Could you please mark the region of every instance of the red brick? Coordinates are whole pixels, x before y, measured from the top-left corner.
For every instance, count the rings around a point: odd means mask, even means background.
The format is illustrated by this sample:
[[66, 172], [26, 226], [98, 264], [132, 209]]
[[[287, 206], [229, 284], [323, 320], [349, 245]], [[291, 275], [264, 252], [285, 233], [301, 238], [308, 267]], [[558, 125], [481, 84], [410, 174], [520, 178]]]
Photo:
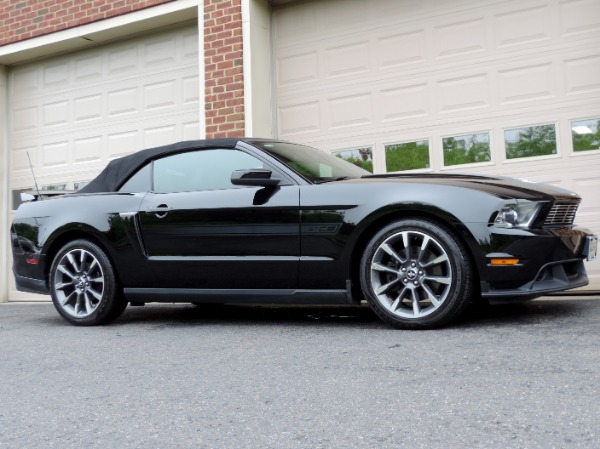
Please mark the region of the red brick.
[[243, 89], [243, 83], [234, 83], [233, 80], [231, 82], [227, 84], [226, 89], [228, 91], [244, 90]]
[[218, 127], [219, 131], [226, 131], [235, 129], [235, 127], [233, 123], [223, 123], [225, 124], [220, 124]]
[[220, 71], [221, 70], [227, 69], [233, 67], [234, 63], [233, 61], [225, 61], [217, 63], [217, 67]]

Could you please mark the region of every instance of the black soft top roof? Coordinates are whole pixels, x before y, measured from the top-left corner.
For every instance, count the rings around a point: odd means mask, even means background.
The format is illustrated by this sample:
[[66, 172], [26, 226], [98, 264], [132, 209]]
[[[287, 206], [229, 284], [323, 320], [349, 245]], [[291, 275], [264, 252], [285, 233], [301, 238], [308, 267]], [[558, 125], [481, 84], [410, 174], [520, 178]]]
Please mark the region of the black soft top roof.
[[87, 185], [78, 191], [79, 193], [115, 192], [122, 184], [126, 180], [145, 164], [154, 159], [173, 153], [200, 148], [210, 148], [214, 147], [223, 148], [234, 148], [237, 143], [244, 139], [234, 138], [229, 138], [225, 139], [184, 141], [168, 145], [142, 150], [134, 153], [111, 161], [98, 176]]

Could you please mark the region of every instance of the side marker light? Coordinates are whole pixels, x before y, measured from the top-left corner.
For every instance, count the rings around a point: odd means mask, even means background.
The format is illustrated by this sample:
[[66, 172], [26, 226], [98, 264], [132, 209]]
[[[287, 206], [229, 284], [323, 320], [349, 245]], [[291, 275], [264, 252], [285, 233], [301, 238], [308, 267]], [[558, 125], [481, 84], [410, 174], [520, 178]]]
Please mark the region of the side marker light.
[[492, 258], [491, 260], [490, 258], [491, 265], [497, 266], [504, 265], [515, 265], [519, 263], [519, 259], [515, 258]]

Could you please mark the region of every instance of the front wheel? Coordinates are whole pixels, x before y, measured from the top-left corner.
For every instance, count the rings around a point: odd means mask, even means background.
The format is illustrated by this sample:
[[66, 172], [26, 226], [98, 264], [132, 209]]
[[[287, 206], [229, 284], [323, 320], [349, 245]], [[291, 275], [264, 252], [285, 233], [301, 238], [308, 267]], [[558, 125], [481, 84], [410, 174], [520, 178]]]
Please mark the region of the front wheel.
[[405, 219], [393, 223], [380, 230], [370, 241], [361, 260], [361, 286], [363, 293], [374, 311], [385, 321], [401, 329], [427, 329], [442, 326], [457, 318], [469, 304], [473, 289], [473, 271], [466, 248], [451, 232], [441, 225], [424, 219]]
[[111, 262], [102, 249], [92, 242], [85, 240], [75, 240], [65, 245], [58, 253], [54, 259], [50, 271], [50, 287], [53, 303], [58, 312], [69, 322], [76, 325], [95, 325], [108, 323], [119, 317], [124, 310], [127, 304], [124, 298]]

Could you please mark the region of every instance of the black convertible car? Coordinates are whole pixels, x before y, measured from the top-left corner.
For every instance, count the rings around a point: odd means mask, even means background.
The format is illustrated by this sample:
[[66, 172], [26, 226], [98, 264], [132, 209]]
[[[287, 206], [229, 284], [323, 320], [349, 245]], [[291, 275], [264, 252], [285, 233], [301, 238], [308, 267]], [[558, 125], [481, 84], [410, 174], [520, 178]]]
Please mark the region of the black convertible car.
[[364, 298], [382, 319], [399, 328], [421, 329], [441, 326], [458, 317], [472, 300], [503, 300], [527, 299], [588, 284], [583, 261], [596, 258], [597, 237], [573, 225], [580, 198], [574, 193], [551, 186], [505, 178], [464, 175], [416, 174], [373, 175], [343, 160], [302, 145], [264, 139], [227, 139], [186, 142], [145, 150], [110, 162], [97, 178], [77, 193], [20, 205], [11, 228], [15, 276], [18, 290], [50, 294], [58, 312], [72, 324], [89, 325], [106, 323], [119, 317], [128, 303], [173, 302], [243, 304], [357, 304]]

